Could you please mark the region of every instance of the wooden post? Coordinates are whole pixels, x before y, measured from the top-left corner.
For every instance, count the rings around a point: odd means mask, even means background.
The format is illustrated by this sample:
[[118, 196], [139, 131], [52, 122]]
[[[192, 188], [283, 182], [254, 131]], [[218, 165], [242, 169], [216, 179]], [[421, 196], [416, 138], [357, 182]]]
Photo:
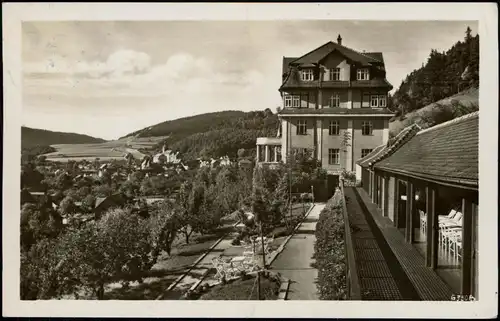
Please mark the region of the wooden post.
[[400, 182], [397, 176], [394, 180], [395, 181], [394, 186], [394, 198], [393, 200], [394, 204], [393, 208], [394, 214], [394, 226], [399, 229], [399, 214], [400, 194]]
[[427, 185], [426, 188], [426, 217], [427, 221], [426, 238], [426, 266], [435, 269], [437, 266], [438, 236], [437, 214], [435, 211], [436, 191], [433, 186]]
[[412, 243], [413, 241], [413, 221], [414, 203], [414, 199], [415, 197], [414, 192], [414, 188], [413, 184], [409, 179], [407, 182], [407, 193], [406, 198], [407, 196], [406, 205], [406, 221], [405, 238], [408, 243]]
[[370, 197], [371, 199], [372, 191], [372, 178], [371, 173], [369, 169], [366, 169], [366, 170], [368, 177], [368, 183], [367, 190], [368, 194]]
[[260, 279], [260, 275], [261, 271], [258, 271], [257, 274], [257, 288], [258, 300], [261, 300], [261, 292]]
[[470, 295], [472, 292], [471, 282], [472, 278], [472, 241], [473, 243], [472, 235], [473, 219], [474, 211], [473, 204], [468, 198], [462, 198], [462, 211], [463, 215], [462, 230], [462, 256], [461, 279], [461, 295]]
[[389, 190], [390, 176], [388, 175], [386, 175], [384, 179], [384, 216], [387, 217], [389, 216]]

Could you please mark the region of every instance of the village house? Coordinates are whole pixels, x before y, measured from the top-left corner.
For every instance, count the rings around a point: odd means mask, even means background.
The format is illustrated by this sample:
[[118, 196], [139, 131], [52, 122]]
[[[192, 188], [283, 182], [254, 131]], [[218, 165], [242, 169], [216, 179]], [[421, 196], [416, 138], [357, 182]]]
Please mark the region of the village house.
[[262, 137], [257, 139], [257, 162], [263, 164], [276, 163], [282, 161], [286, 162], [287, 154], [308, 149], [333, 179], [337, 179], [343, 170], [355, 171], [356, 161], [370, 153], [373, 149], [389, 140], [389, 119], [395, 115], [387, 108], [387, 93], [394, 87], [387, 81], [383, 54], [379, 52], [360, 52], [342, 45], [342, 39], [339, 34], [336, 43], [331, 41], [299, 57], [283, 57], [282, 76], [282, 84], [279, 89], [283, 104], [278, 114], [281, 126], [277, 138]]
[[[424, 130], [414, 124], [404, 130], [388, 144], [377, 147], [374, 151], [358, 161], [362, 174], [362, 185], [371, 202], [378, 208], [378, 213], [374, 218], [386, 235], [392, 235], [387, 238], [389, 243], [399, 243], [395, 247], [401, 256], [407, 261], [406, 265], [414, 271], [409, 274], [432, 279], [432, 289], [428, 289], [428, 294], [422, 292], [422, 296], [441, 293], [443, 298], [452, 293], [478, 297], [478, 242], [478, 156], [479, 112], [475, 112]], [[440, 278], [433, 278], [429, 271], [435, 272]], [[391, 229], [397, 232], [391, 234]]]

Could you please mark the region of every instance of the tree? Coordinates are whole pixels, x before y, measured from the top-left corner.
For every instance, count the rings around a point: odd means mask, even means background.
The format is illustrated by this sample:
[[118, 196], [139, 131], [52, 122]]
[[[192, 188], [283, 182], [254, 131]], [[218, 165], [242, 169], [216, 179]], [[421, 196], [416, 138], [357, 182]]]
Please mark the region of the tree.
[[75, 200], [72, 196], [68, 195], [60, 202], [59, 206], [59, 210], [62, 215], [72, 214], [76, 213], [78, 209], [76, 205], [75, 204]]
[[178, 208], [176, 208], [172, 202], [166, 201], [154, 204], [151, 210], [149, 221], [149, 226], [150, 234], [149, 238], [152, 249], [151, 260], [149, 264], [151, 268], [156, 263], [161, 251], [165, 250], [169, 256], [171, 252], [171, 246], [176, 237], [180, 227], [179, 215], [183, 214], [178, 212]]
[[20, 278], [20, 294], [22, 300], [48, 299], [61, 295], [71, 279], [71, 275], [67, 275], [61, 269], [61, 263], [65, 257], [72, 254], [68, 252], [63, 252], [58, 239], [42, 239], [31, 247], [30, 249], [21, 251]]
[[245, 157], [246, 155], [246, 150], [244, 148], [240, 148], [239, 150], [238, 148], [237, 155], [239, 159], [241, 159]]
[[134, 197], [140, 195], [141, 191], [141, 182], [134, 179], [130, 179], [122, 183], [119, 188], [119, 191], [124, 194], [130, 197]]
[[464, 39], [467, 44], [471, 41], [472, 38], [471, 34], [472, 30], [471, 30], [470, 26], [467, 26], [466, 32], [465, 33], [466, 35]]
[[21, 188], [39, 188], [42, 184], [43, 179], [44, 181], [44, 177], [37, 169], [36, 171], [35, 167], [33, 163], [28, 163], [22, 166], [21, 177]]
[[106, 213], [99, 221], [86, 224], [83, 228], [66, 233], [61, 239], [59, 245], [68, 249], [61, 252], [72, 253], [65, 258], [63, 266], [64, 274], [73, 276], [71, 283], [67, 282], [62, 284], [76, 293], [83, 288], [96, 296], [98, 300], [104, 299], [104, 287], [107, 282], [118, 281], [127, 283], [131, 280], [143, 281], [140, 272], [149, 267], [151, 250], [149, 225], [146, 221], [126, 210], [120, 209], [114, 209]]
[[[342, 148], [342, 150], [346, 156], [347, 152], [348, 154], [348, 149], [351, 145], [352, 138], [350, 132], [346, 130], [346, 131], [343, 132], [341, 144]], [[345, 165], [346, 165], [345, 163], [344, 167], [345, 169]], [[347, 158], [348, 157], [344, 158], [347, 159]]]
[[82, 203], [82, 209], [87, 212], [90, 213], [95, 208], [96, 200], [95, 196], [91, 195], [93, 194], [88, 194], [87, 196], [83, 198]]
[[30, 249], [32, 245], [43, 239], [50, 238], [54, 238], [58, 236], [62, 229], [62, 220], [59, 214], [50, 207], [47, 207], [30, 203], [23, 204], [21, 211], [21, 247], [26, 250]]
[[93, 187], [93, 194], [97, 197], [107, 197], [113, 194], [113, 190], [112, 189], [109, 185], [105, 184], [98, 184]]
[[53, 187], [57, 190], [65, 191], [73, 186], [73, 181], [70, 175], [66, 172], [62, 172], [56, 176], [53, 182]]

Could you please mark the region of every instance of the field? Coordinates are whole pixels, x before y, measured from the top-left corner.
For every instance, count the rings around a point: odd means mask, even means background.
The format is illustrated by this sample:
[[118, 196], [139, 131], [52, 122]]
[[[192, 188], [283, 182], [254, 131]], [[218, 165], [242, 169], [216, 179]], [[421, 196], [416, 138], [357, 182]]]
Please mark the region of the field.
[[45, 155], [49, 161], [54, 161], [65, 162], [71, 160], [78, 161], [85, 160], [92, 161], [98, 158], [102, 160], [122, 159], [127, 152], [131, 153], [136, 159], [142, 159], [145, 155], [137, 150], [139, 149], [150, 150], [157, 144], [169, 136], [163, 136], [159, 137], [143, 137], [139, 138], [131, 137], [102, 143], [82, 144], [64, 144], [50, 145], [58, 151], [46, 154]]

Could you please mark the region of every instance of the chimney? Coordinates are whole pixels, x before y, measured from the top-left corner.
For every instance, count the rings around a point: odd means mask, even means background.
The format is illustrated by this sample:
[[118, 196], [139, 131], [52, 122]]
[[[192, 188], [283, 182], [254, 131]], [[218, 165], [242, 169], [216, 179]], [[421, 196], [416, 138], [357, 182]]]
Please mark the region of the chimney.
[[342, 45], [342, 39], [339, 33], [337, 40], [337, 43], [340, 45]]

